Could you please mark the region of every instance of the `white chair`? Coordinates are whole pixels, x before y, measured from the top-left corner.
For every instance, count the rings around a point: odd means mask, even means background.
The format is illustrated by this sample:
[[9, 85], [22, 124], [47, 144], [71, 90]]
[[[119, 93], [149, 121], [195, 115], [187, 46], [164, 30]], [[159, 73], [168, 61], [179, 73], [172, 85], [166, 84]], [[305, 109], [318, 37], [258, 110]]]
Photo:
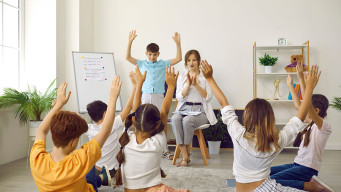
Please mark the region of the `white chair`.
[[[207, 159], [211, 158], [210, 157], [208, 151], [202, 131], [202, 129], [205, 129], [209, 127], [211, 125], [209, 124], [203, 124], [195, 129], [194, 134], [195, 135], [197, 136], [201, 152], [205, 167], [206, 166], [208, 165]], [[177, 157], [178, 159], [180, 155], [180, 148], [177, 144], [176, 147], [172, 163], [172, 165], [175, 165], [176, 161]]]

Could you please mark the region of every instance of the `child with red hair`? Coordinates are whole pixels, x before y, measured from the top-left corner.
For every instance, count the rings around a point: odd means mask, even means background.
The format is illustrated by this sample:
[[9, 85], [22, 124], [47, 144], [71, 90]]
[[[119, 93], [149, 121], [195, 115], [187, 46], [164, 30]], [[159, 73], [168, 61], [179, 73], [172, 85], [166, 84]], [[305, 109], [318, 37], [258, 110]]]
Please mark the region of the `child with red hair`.
[[[96, 191], [102, 184], [110, 185], [108, 174], [108, 170], [104, 171], [98, 176], [95, 175], [95, 164], [101, 157], [101, 148], [110, 134], [115, 116], [116, 105], [116, 101], [120, 93], [121, 83], [119, 76], [116, 76], [112, 82], [110, 89], [110, 98], [109, 98], [107, 114], [104, 119], [103, 127], [99, 133], [90, 141], [82, 146], [81, 149], [75, 150], [78, 144], [79, 137], [88, 130], [88, 126], [85, 120], [73, 112], [65, 111], [61, 111], [61, 108], [68, 102], [71, 92], [66, 93], [67, 83], [63, 82], [57, 90], [57, 99], [56, 103], [52, 109], [47, 115], [37, 130], [35, 142], [32, 148], [30, 156], [30, 163], [32, 174], [39, 191]], [[51, 153], [46, 152], [46, 136], [50, 129], [54, 147]]]

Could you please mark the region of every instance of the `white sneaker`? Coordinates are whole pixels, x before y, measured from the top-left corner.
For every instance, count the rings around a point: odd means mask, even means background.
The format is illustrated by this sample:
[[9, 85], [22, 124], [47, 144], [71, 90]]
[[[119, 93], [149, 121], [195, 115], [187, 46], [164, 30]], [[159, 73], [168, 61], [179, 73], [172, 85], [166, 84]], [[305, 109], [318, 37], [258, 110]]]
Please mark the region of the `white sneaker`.
[[318, 178], [318, 177], [314, 175], [310, 181], [312, 183], [313, 183], [319, 187], [324, 188], [324, 190], [322, 191], [327, 192], [336, 192], [332, 189]]

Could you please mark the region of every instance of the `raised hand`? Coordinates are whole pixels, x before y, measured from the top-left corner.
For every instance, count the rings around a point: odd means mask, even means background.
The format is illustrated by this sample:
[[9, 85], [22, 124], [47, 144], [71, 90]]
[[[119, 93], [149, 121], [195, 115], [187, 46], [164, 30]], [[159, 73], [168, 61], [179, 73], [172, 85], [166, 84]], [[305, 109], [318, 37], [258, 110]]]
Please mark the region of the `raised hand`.
[[287, 82], [287, 86], [289, 87], [293, 85], [293, 81], [290, 75], [288, 73]]
[[174, 67], [166, 67], [165, 80], [169, 88], [170, 87], [175, 87], [176, 85], [177, 79], [179, 75], [179, 70], [176, 75], [175, 73], [174, 68]]
[[60, 107], [64, 106], [68, 101], [71, 94], [71, 91], [68, 92], [68, 94], [66, 94], [66, 89], [68, 84], [66, 82], [62, 82], [57, 91], [57, 100], [55, 105], [58, 105]]
[[319, 80], [320, 74], [321, 76], [321, 71], [319, 71], [319, 67], [317, 65], [313, 65], [310, 70], [308, 76], [306, 80], [306, 85], [307, 89], [308, 87], [312, 89], [314, 89], [316, 85]]
[[296, 66], [297, 74], [298, 78], [303, 80], [304, 78], [304, 73], [303, 62], [302, 61], [298, 61]]
[[135, 74], [132, 70], [129, 74], [129, 76], [134, 87], [136, 84], [136, 79]]
[[136, 30], [131, 30], [133, 31], [129, 32], [129, 42], [134, 42], [132, 41], [136, 38], [137, 34], [136, 36]]
[[206, 79], [213, 78], [213, 69], [211, 65], [209, 64], [208, 63], [206, 60], [203, 60], [201, 63], [200, 68], [203, 74]]
[[135, 79], [137, 83], [137, 84], [142, 85], [144, 82], [146, 78], [147, 72], [146, 70], [143, 75], [141, 73], [138, 67], [136, 67], [135, 70]]
[[112, 81], [110, 89], [110, 98], [112, 98], [116, 100], [118, 97], [119, 96], [122, 83], [122, 81], [120, 81], [120, 76], [117, 75], [117, 77], [116, 75]]
[[176, 44], [180, 44], [180, 34], [177, 32], [173, 34], [175, 35], [172, 37], [174, 41]]

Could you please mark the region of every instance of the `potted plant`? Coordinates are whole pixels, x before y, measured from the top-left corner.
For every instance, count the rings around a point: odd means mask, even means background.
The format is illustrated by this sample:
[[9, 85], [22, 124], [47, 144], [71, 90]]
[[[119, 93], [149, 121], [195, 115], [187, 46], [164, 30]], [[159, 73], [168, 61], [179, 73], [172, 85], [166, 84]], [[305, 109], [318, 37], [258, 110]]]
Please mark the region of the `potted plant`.
[[272, 57], [266, 53], [265, 53], [264, 57], [259, 57], [259, 63], [265, 67], [265, 73], [272, 73], [272, 66], [275, 65], [278, 59], [278, 57]]
[[226, 125], [222, 122], [222, 118], [220, 113], [221, 112], [217, 113], [217, 123], [214, 125], [212, 125], [206, 129], [203, 129], [203, 134], [208, 143], [209, 149], [209, 153], [212, 154], [218, 154], [220, 153], [220, 149], [221, 141], [223, 140], [225, 132], [227, 132], [227, 130]]
[[332, 107], [338, 110], [339, 111], [341, 111], [341, 97], [334, 97], [334, 99], [330, 105]]
[[27, 91], [23, 91], [21, 92], [15, 89], [11, 88], [5, 88], [2, 96], [0, 96], [0, 109], [4, 108], [8, 108], [14, 106], [14, 113], [16, 118], [18, 118], [21, 125], [25, 124], [30, 123], [30, 136], [35, 136], [36, 130], [39, 126], [42, 120], [42, 115], [50, 110], [52, 106], [51, 105], [52, 101], [56, 98], [57, 88], [52, 88], [55, 82], [55, 80], [54, 79], [47, 89], [43, 94], [37, 90], [35, 86], [31, 89], [29, 85]]

